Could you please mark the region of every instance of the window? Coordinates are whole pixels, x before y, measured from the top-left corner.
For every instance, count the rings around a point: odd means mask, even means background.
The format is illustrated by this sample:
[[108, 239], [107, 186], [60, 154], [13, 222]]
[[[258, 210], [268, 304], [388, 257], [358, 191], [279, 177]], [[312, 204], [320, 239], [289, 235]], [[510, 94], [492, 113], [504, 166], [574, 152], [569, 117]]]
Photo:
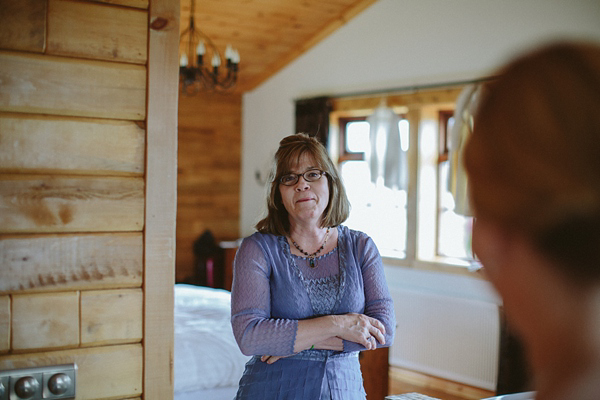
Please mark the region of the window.
[[448, 158], [449, 151], [448, 146], [450, 134], [454, 123], [453, 111], [449, 110], [439, 111], [439, 133], [440, 137], [439, 144], [438, 171], [438, 210], [437, 255], [441, 257], [445, 257], [468, 261], [472, 258], [471, 247], [472, 218], [456, 214], [454, 210], [455, 206], [454, 199], [449, 189], [450, 171], [450, 162]]
[[[330, 143], [333, 159], [337, 160], [352, 208], [346, 224], [351, 228], [363, 231], [370, 235], [377, 245], [383, 257], [399, 260], [399, 264], [412, 266], [439, 265], [468, 266], [471, 260], [470, 251], [471, 219], [455, 214], [453, 196], [448, 189], [450, 165], [448, 158], [448, 142], [452, 128], [454, 103], [462, 88], [457, 87], [433, 91], [389, 96], [385, 99], [398, 118], [399, 147], [395, 151], [402, 152], [407, 160], [406, 169], [409, 184], [404, 187], [396, 187], [385, 183], [382, 175], [372, 176], [373, 157], [370, 118], [383, 98], [375, 96], [367, 99], [336, 99], [333, 103]], [[375, 153], [387, 148], [387, 143], [374, 141]]]
[[[349, 227], [369, 233], [378, 246], [381, 253], [391, 257], [404, 258], [406, 247], [406, 223], [407, 217], [406, 198], [406, 190], [398, 188], [391, 188], [384, 186], [383, 177], [372, 177], [368, 159], [371, 152], [370, 131], [371, 127], [366, 117], [340, 118], [340, 155], [338, 159], [340, 170], [352, 208], [350, 216], [346, 223]], [[400, 136], [400, 147], [396, 151], [406, 153], [408, 146], [408, 123], [406, 119], [400, 118], [398, 122], [398, 129]], [[377, 145], [379, 152], [385, 149], [386, 143], [382, 139]], [[378, 138], [385, 138], [382, 134]]]

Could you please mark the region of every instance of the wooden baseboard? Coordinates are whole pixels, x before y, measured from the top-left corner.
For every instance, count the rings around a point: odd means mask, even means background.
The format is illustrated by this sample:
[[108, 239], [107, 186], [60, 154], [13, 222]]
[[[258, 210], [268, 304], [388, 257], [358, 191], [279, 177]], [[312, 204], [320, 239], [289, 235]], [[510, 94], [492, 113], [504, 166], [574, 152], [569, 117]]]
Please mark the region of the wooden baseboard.
[[479, 399], [494, 396], [495, 392], [455, 382], [413, 371], [397, 367], [390, 367], [389, 373], [390, 381], [395, 381], [407, 384], [413, 387], [422, 388], [421, 393], [425, 393], [430, 390], [446, 393], [450, 395], [465, 399]]

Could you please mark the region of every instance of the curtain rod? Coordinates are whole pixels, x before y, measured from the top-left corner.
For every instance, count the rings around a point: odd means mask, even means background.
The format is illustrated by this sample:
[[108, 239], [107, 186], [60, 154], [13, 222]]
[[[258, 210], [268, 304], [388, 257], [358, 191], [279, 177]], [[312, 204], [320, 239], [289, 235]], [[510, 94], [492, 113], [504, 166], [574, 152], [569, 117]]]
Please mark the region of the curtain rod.
[[[444, 82], [407, 86], [401, 87], [367, 91], [352, 92], [326, 96], [315, 96], [318, 97], [340, 98], [355, 97], [367, 97], [377, 95], [382, 95], [384, 94], [391, 95], [395, 93], [409, 92], [455, 86], [461, 86], [471, 84], [475, 84], [491, 80], [495, 78], [495, 76], [489, 76], [476, 79], [465, 80]], [[298, 99], [299, 100], [303, 100], [308, 98]]]

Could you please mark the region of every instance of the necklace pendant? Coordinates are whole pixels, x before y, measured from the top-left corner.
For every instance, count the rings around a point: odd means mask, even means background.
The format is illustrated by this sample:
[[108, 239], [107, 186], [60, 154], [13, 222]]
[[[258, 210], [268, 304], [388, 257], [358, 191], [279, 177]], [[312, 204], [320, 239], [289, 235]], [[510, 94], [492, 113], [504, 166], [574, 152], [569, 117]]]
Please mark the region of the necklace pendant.
[[315, 268], [316, 267], [316, 263], [315, 258], [311, 258], [313, 257], [309, 258], [309, 265], [311, 268]]

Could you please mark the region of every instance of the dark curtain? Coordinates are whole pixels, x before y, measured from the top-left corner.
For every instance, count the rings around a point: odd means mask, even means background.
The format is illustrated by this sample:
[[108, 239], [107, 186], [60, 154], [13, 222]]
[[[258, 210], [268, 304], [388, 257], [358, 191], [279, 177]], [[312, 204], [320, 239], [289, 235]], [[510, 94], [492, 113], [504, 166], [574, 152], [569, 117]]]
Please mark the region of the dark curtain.
[[296, 100], [295, 113], [295, 133], [303, 132], [316, 137], [323, 145], [327, 146], [329, 130], [329, 115], [332, 108], [330, 97], [317, 97], [313, 98]]

